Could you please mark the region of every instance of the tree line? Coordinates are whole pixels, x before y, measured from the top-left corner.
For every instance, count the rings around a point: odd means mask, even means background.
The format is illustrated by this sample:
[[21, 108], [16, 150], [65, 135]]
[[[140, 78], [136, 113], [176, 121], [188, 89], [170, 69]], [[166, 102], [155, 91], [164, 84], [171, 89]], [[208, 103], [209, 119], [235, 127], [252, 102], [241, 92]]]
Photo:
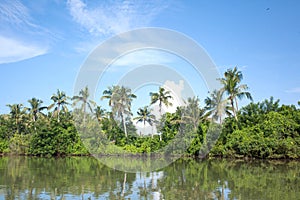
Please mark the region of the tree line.
[[[50, 97], [52, 104], [45, 107], [42, 100], [35, 98], [28, 100], [29, 108], [21, 104], [9, 104], [10, 113], [0, 115], [0, 152], [43, 156], [76, 155], [89, 154], [91, 150], [95, 153], [116, 154], [125, 151], [129, 153], [146, 153], [155, 152], [160, 153], [163, 148], [168, 147], [165, 151], [175, 154], [183, 153], [173, 149], [174, 146], [185, 150], [184, 154], [191, 156], [253, 157], [260, 158], [299, 158], [300, 152], [300, 110], [294, 105], [280, 105], [278, 100], [274, 100], [272, 97], [261, 102], [254, 103], [247, 85], [242, 83], [243, 75], [236, 67], [227, 70], [219, 80], [222, 86], [219, 90], [212, 91], [204, 100], [205, 104], [201, 106], [199, 97], [191, 97], [185, 100], [185, 105], [178, 107], [174, 113], [162, 113], [162, 106], [172, 106], [172, 93], [161, 86], [157, 92], [151, 92], [149, 96], [150, 104], [140, 107], [136, 114], [132, 113], [131, 107], [136, 95], [132, 93], [131, 89], [124, 86], [117, 85], [109, 86], [102, 94], [101, 100], [106, 100], [111, 109], [108, 111], [90, 99], [88, 87], [81, 89], [78, 95], [69, 98], [65, 92], [59, 90]], [[145, 125], [155, 126], [161, 134], [139, 135], [133, 121]], [[239, 109], [238, 103], [243, 97], [251, 100], [249, 104]], [[151, 105], [159, 105], [159, 117], [154, 116]], [[208, 154], [203, 153], [210, 149]], [[218, 131], [208, 132], [213, 129]]]

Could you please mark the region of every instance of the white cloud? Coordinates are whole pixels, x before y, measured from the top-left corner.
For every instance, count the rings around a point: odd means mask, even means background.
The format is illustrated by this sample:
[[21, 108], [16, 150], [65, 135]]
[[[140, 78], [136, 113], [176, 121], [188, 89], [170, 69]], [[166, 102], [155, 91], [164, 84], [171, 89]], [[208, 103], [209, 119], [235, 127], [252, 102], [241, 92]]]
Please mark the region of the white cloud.
[[300, 87], [295, 87], [297, 88], [292, 88], [288, 90], [285, 91], [288, 93], [300, 93]]
[[81, 0], [68, 0], [67, 4], [69, 8], [71, 16], [73, 17], [73, 19], [91, 34], [95, 36], [102, 35], [108, 35], [115, 34], [129, 30], [135, 28], [149, 25], [150, 21], [152, 21], [154, 17], [167, 7], [167, 3], [160, 1], [116, 1], [110, 2], [104, 1], [96, 7], [91, 8]]
[[158, 63], [162, 65], [166, 65], [174, 62], [174, 56], [168, 54], [164, 52], [155, 50], [146, 50], [142, 49], [144, 50], [135, 51], [120, 57], [115, 60], [112, 65], [112, 68], [119, 67], [123, 67], [128, 66], [126, 67], [134, 68], [138, 66], [153, 64], [154, 64]]
[[28, 24], [30, 24], [30, 18], [28, 10], [21, 2], [17, 1], [7, 1], [5, 0], [0, 3], [0, 20], [3, 22], [11, 23], [15, 25]]
[[43, 33], [48, 31], [33, 22], [33, 19], [30, 14], [30, 10], [23, 4], [20, 1], [16, 0], [13, 1], [9, 0], [4, 0], [0, 2], [0, 20], [1, 24], [0, 27], [10, 26], [16, 29], [22, 29], [23, 35], [25, 31], [26, 32], [36, 32]]
[[47, 53], [47, 48], [37, 46], [29, 44], [22, 43], [21, 41], [15, 40], [13, 39], [0, 36], [0, 64], [5, 63], [15, 62], [41, 55]]
[[[167, 107], [163, 104], [162, 105], [162, 109], [160, 114], [159, 109], [159, 102], [157, 102], [151, 106], [152, 111], [151, 112], [155, 117], [158, 121], [161, 117], [161, 112], [163, 114], [167, 112], [174, 113], [176, 110], [178, 106], [184, 106], [185, 104], [183, 100], [183, 96], [182, 94], [185, 88], [185, 81], [183, 80], [179, 80], [178, 85], [175, 81], [171, 80], [166, 80], [164, 84], [160, 87], [163, 87], [166, 91], [170, 91], [170, 95], [172, 96], [172, 99], [169, 99], [169, 102], [173, 104], [172, 105]], [[150, 124], [146, 122], [144, 127], [144, 123], [137, 123], [137, 120], [132, 120], [134, 125], [135, 125], [138, 134], [146, 135], [150, 135], [152, 132], [155, 136], [157, 133], [157, 129], [156, 125], [152, 126], [150, 126]]]
[[24, 5], [21, 1], [17, 0], [12, 1], [10, 0], [2, 0], [0, 4], [0, 64], [5, 63], [17, 62], [26, 59], [41, 55], [47, 53], [48, 45], [52, 39], [58, 38], [55, 35], [43, 27], [35, 23], [33, 18], [31, 16], [30, 9]]

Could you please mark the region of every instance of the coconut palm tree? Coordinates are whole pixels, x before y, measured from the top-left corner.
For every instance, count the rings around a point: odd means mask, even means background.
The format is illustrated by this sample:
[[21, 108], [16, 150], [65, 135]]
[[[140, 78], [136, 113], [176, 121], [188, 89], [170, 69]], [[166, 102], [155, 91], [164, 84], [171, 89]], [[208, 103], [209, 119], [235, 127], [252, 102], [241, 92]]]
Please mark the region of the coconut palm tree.
[[[144, 130], [145, 128], [146, 122], [152, 127], [155, 122], [155, 115], [151, 114], [152, 109], [151, 109], [147, 106], [142, 107], [144, 108], [139, 108], [137, 112], [138, 116], [133, 119], [138, 121], [135, 123], [143, 123], [144, 125]], [[151, 137], [153, 137], [153, 132], [151, 132]]]
[[81, 110], [83, 113], [83, 121], [85, 122], [87, 108], [91, 111], [89, 112], [93, 112], [93, 108], [96, 104], [93, 100], [89, 100], [89, 91], [87, 85], [85, 88], [80, 90], [79, 95], [73, 96], [71, 100], [73, 100], [73, 106], [74, 106], [79, 103], [81, 103]]
[[103, 97], [102, 95], [101, 100], [105, 99], [109, 99], [109, 106], [111, 106], [111, 108], [114, 102], [114, 99], [116, 99], [115, 96], [117, 96], [118, 91], [120, 90], [120, 86], [116, 85], [112, 85], [114, 86], [110, 86], [105, 90], [103, 92]]
[[102, 121], [105, 117], [107, 115], [106, 110], [101, 108], [101, 106], [97, 106], [94, 110], [95, 115], [99, 123], [103, 122]]
[[51, 100], [54, 102], [49, 106], [48, 105], [48, 110], [53, 109], [51, 108], [55, 107], [54, 110], [53, 114], [57, 114], [58, 123], [60, 120], [60, 114], [61, 110], [65, 112], [69, 112], [68, 111], [67, 105], [69, 105], [69, 102], [67, 100], [70, 98], [64, 93], [66, 92], [61, 91], [58, 89], [56, 94], [54, 94], [51, 96]]
[[166, 107], [171, 106], [172, 106], [172, 103], [168, 101], [171, 99], [173, 99], [173, 98], [170, 94], [171, 92], [170, 91], [166, 91], [165, 88], [161, 87], [159, 87], [159, 91], [156, 93], [154, 93], [150, 92], [151, 102], [150, 104], [152, 105], [158, 102], [159, 104], [159, 111], [161, 116], [161, 110], [163, 103]]
[[241, 71], [238, 71], [237, 67], [233, 68], [235, 69], [228, 69], [224, 74], [224, 78], [219, 79], [219, 80], [223, 86], [222, 91], [226, 92], [226, 93], [231, 104], [233, 114], [236, 120], [237, 120], [237, 116], [236, 114], [238, 110], [238, 104], [237, 99], [241, 99], [245, 97], [251, 100], [252, 101], [253, 100], [251, 95], [248, 91], [247, 93], [248, 87], [246, 84], [240, 84], [243, 78]]
[[220, 90], [214, 90], [210, 95], [209, 97], [208, 97], [204, 100], [206, 105], [205, 108], [207, 110], [207, 114], [213, 118], [211, 119], [219, 120], [220, 125], [222, 122], [222, 115], [226, 113], [227, 115], [231, 115], [232, 114], [228, 111], [233, 109], [228, 105], [228, 99], [224, 99], [223, 97], [224, 91]]
[[102, 95], [101, 99], [109, 99], [109, 104], [112, 108], [112, 113], [117, 117], [121, 119], [126, 137], [127, 137], [126, 118], [126, 116], [128, 116], [132, 115], [131, 110], [131, 104], [133, 100], [137, 96], [132, 93], [131, 94], [131, 89], [123, 86], [121, 86], [115, 85], [117, 86], [108, 87], [108, 89], [103, 92], [103, 97]]
[[200, 108], [200, 101], [198, 97], [189, 98], [187, 99], [186, 106], [182, 107], [181, 115], [181, 122], [184, 124], [189, 124], [193, 126], [193, 130], [196, 131], [198, 127], [200, 121], [201, 121], [207, 118], [207, 115], [205, 114], [205, 110]]
[[23, 104], [10, 104], [6, 105], [10, 108], [10, 113], [11, 117], [14, 121], [15, 124], [17, 128], [17, 132], [20, 133], [20, 127], [21, 123], [25, 116], [26, 112], [28, 109], [29, 108], [25, 108], [24, 109]]
[[34, 123], [38, 118], [38, 115], [45, 115], [41, 112], [45, 109], [47, 109], [47, 106], [42, 106], [43, 101], [39, 99], [33, 98], [29, 100], [28, 101], [30, 105], [30, 108], [28, 109], [30, 113], [32, 115], [32, 119]]

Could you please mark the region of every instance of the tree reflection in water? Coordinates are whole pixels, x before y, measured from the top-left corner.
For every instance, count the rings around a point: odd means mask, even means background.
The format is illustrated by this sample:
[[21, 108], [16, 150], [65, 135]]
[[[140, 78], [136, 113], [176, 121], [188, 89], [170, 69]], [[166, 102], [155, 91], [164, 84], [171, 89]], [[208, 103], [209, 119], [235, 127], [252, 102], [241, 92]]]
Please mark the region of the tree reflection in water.
[[300, 163], [296, 161], [285, 162], [283, 161], [249, 161], [209, 160], [199, 161], [191, 159], [180, 159], [166, 167], [157, 171], [149, 172], [126, 173], [105, 166], [96, 159], [89, 157], [49, 158], [13, 157], [0, 157], [0, 199], [217, 199], [221, 200], [230, 199], [298, 199], [300, 193], [298, 189], [300, 186], [299, 174]]

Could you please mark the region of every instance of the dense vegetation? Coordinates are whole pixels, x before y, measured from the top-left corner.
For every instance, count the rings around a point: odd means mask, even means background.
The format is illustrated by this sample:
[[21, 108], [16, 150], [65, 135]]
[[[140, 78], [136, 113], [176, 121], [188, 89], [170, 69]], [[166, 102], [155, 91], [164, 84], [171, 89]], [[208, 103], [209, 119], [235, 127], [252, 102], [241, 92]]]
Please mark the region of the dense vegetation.
[[[237, 101], [244, 97], [253, 100], [246, 84], [241, 84], [243, 77], [241, 72], [234, 68], [226, 71], [223, 78], [219, 79], [223, 87], [217, 91], [212, 91], [205, 101], [205, 105], [201, 106], [198, 96], [186, 99], [186, 106], [177, 107], [176, 113], [161, 113], [162, 106], [172, 106], [170, 101], [172, 97], [170, 92], [161, 87], [158, 92], [150, 92], [150, 104], [139, 109], [136, 115], [131, 112], [131, 105], [136, 97], [129, 88], [117, 85], [107, 88], [102, 95], [102, 100], [107, 100], [111, 110], [107, 111], [89, 99], [89, 92], [87, 87], [83, 88], [77, 96], [69, 97], [63, 92], [59, 90], [51, 96], [52, 104], [48, 106], [43, 105], [43, 101], [35, 98], [28, 100], [29, 106], [25, 107], [21, 104], [8, 105], [10, 113], [0, 115], [0, 153], [10, 153], [42, 156], [85, 155], [90, 153], [105, 154], [117, 154], [125, 152], [132, 153], [147, 153], [154, 152], [159, 153], [182, 154], [193, 156], [251, 157], [260, 158], [300, 158], [300, 109], [293, 105], [281, 105], [279, 101], [272, 98], [256, 103], [252, 102], [239, 110]], [[132, 119], [144, 125], [156, 126], [161, 135], [152, 132], [147, 135], [140, 135], [135, 128]], [[152, 106], [158, 104], [160, 116], [155, 116], [152, 112]]]

